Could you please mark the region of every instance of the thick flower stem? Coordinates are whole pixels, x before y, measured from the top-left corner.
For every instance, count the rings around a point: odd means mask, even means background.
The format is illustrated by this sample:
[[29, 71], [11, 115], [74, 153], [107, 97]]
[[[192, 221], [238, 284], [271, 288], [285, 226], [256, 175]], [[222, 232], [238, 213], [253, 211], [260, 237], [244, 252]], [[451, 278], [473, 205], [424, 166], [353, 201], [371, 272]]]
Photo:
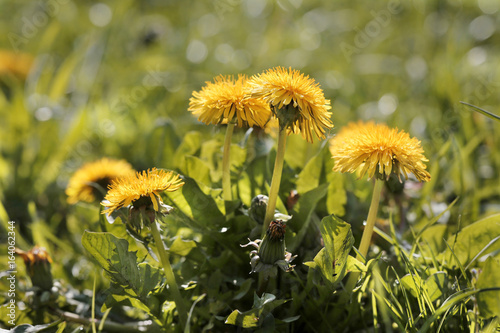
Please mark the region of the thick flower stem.
[[273, 219], [280, 185], [284, 161], [284, 157], [286, 144], [286, 139], [287, 135], [285, 129], [281, 129], [279, 133], [278, 141], [278, 145], [274, 167], [270, 190], [268, 204], [262, 230], [262, 236], [266, 233], [270, 223]]
[[232, 199], [231, 183], [230, 174], [230, 150], [231, 140], [235, 125], [234, 123], [228, 123], [227, 126], [223, 150], [222, 178], [223, 195], [224, 201], [231, 201]]
[[169, 259], [169, 255], [162, 240], [155, 220], [150, 225], [152, 234], [157, 248], [161, 263], [164, 269], [165, 274], [167, 283], [172, 293], [179, 315], [181, 327], [184, 329], [187, 322], [187, 310], [178, 288], [174, 273], [170, 264]]
[[384, 184], [384, 180], [377, 179], [375, 183], [371, 202], [365, 228], [362, 236], [359, 248], [359, 253], [357, 257], [358, 260], [361, 260], [361, 255], [366, 258], [371, 240], [374, 228], [380, 200], [381, 192]]
[[[377, 179], [375, 183], [370, 207], [364, 231], [361, 240], [359, 248], [359, 253], [356, 258], [359, 260], [366, 258], [371, 240], [374, 228], [380, 200], [381, 192], [383, 188], [384, 182], [383, 180]], [[350, 274], [345, 287], [346, 292], [340, 301], [342, 303], [347, 301], [358, 280], [360, 274], [356, 272]]]

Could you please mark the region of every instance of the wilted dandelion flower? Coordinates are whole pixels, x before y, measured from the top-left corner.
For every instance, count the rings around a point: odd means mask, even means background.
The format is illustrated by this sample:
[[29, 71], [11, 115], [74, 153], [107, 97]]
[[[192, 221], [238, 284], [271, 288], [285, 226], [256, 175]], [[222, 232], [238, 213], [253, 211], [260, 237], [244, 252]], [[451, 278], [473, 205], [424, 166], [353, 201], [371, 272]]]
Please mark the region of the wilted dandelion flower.
[[239, 75], [236, 80], [231, 76], [226, 76], [220, 75], [214, 79], [214, 83], [208, 81], [201, 91], [195, 91], [190, 99], [188, 110], [197, 115], [199, 120], [206, 124], [224, 124], [236, 122], [239, 127], [248, 126], [252, 127], [256, 125], [263, 128], [271, 116], [271, 113], [268, 105], [264, 100], [250, 96], [251, 89], [245, 75]]
[[386, 179], [393, 173], [401, 180], [401, 173], [408, 179], [408, 174], [412, 173], [420, 181], [429, 181], [431, 177], [427, 171], [424, 162], [428, 161], [423, 154], [424, 152], [420, 145], [420, 141], [415, 138], [410, 138], [409, 134], [401, 130], [389, 128], [386, 124], [365, 123], [361, 121], [357, 123], [350, 123], [337, 134], [330, 142], [330, 150], [335, 162], [334, 171], [351, 172], [360, 171], [360, 178], [367, 174], [369, 178], [375, 177]]
[[100, 200], [104, 197], [104, 193], [113, 180], [117, 178], [129, 175], [133, 175], [135, 171], [129, 163], [124, 160], [118, 160], [107, 158], [102, 158], [102, 159], [84, 164], [80, 169], [78, 169], [70, 179], [66, 191], [67, 197], [67, 203], [74, 204], [80, 201], [89, 202]]
[[325, 98], [322, 90], [317, 82], [313, 79], [296, 70], [289, 68], [288, 70], [282, 67], [277, 67], [268, 70], [261, 74], [252, 77], [249, 82], [252, 87], [252, 96], [262, 98], [270, 104], [272, 112], [279, 120], [280, 130], [286, 129], [290, 133], [301, 133], [303, 137], [309, 142], [313, 141], [312, 133], [315, 133], [318, 138], [324, 138], [326, 130], [334, 126], [330, 118], [332, 113], [327, 111], [331, 108], [330, 101]]
[[179, 177], [179, 175], [163, 170], [159, 170], [154, 168], [146, 171], [138, 172], [134, 174], [114, 180], [110, 186], [109, 190], [102, 203], [103, 206], [106, 207], [103, 213], [110, 214], [119, 209], [131, 205], [138, 207], [144, 206], [148, 207], [152, 206], [155, 211], [160, 212], [163, 203], [159, 194], [165, 191], [173, 192], [183, 186], [184, 182]]

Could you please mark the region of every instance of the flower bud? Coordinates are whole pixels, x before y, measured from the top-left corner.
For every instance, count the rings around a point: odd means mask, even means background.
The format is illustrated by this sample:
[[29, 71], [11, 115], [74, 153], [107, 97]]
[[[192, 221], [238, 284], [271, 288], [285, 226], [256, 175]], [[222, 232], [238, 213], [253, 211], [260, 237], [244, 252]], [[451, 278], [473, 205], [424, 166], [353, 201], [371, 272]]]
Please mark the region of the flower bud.
[[250, 217], [258, 223], [261, 224], [263, 223], [265, 216], [268, 203], [268, 197], [264, 195], [258, 195], [252, 199], [251, 205], [248, 213]]
[[42, 247], [35, 246], [34, 248], [27, 252], [17, 249], [16, 248], [16, 253], [20, 255], [23, 259], [25, 263], [27, 272], [30, 277], [33, 286], [39, 288], [44, 291], [49, 291], [53, 285], [53, 281], [51, 271], [51, 266], [52, 260], [46, 251], [46, 249]]
[[276, 263], [277, 261], [285, 259], [285, 242], [284, 238], [286, 225], [280, 220], [274, 220], [276, 221], [271, 221], [270, 225], [260, 245], [258, 252], [260, 258], [262, 263], [272, 265]]

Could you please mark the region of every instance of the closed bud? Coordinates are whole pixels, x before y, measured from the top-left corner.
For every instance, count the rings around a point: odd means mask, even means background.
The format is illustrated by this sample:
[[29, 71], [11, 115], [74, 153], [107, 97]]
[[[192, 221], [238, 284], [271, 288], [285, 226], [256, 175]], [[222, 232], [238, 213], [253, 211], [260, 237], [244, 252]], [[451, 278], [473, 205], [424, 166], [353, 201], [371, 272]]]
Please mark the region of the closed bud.
[[263, 223], [265, 216], [268, 203], [268, 197], [264, 195], [258, 195], [252, 199], [251, 205], [249, 211], [249, 216], [259, 224], [263, 224]]
[[51, 271], [51, 266], [52, 260], [48, 254], [45, 248], [41, 247], [35, 246], [34, 248], [27, 252], [17, 249], [16, 248], [16, 253], [22, 257], [26, 266], [26, 270], [31, 280], [34, 287], [39, 287], [43, 291], [49, 291], [53, 285], [53, 281]]

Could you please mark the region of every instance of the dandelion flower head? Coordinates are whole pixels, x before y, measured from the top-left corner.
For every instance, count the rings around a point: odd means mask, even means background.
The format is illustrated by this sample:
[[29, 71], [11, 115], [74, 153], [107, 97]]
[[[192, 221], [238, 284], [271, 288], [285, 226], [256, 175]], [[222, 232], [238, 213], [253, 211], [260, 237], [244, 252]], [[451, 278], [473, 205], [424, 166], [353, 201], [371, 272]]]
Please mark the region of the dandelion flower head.
[[252, 127], [255, 126], [264, 127], [272, 114], [267, 103], [260, 99], [250, 96], [251, 87], [250, 89], [246, 75], [239, 75], [236, 80], [231, 76], [226, 76], [220, 75], [214, 79], [214, 82], [207, 82], [201, 91], [194, 91], [190, 101], [188, 110], [198, 117], [199, 120], [206, 124], [226, 124], [235, 121], [239, 127], [248, 126]]
[[280, 120], [280, 129], [287, 129], [288, 133], [301, 133], [303, 137], [309, 142], [313, 141], [312, 133], [315, 133], [318, 138], [324, 138], [326, 130], [334, 126], [330, 118], [332, 113], [327, 110], [331, 109], [330, 101], [325, 98], [322, 90], [317, 82], [313, 79], [296, 70], [289, 68], [277, 67], [268, 70], [261, 74], [254, 76], [249, 80], [252, 87], [252, 96], [259, 97], [268, 102], [274, 115]]
[[124, 160], [118, 160], [107, 158], [102, 158], [102, 159], [84, 164], [81, 168], [76, 171], [70, 179], [66, 191], [68, 204], [74, 204], [80, 201], [83, 202], [94, 202], [105, 195], [99, 191], [106, 191], [107, 187], [114, 179], [132, 174], [133, 175], [135, 171], [129, 163]]
[[330, 142], [330, 150], [335, 162], [334, 171], [351, 172], [360, 171], [360, 178], [367, 174], [370, 179], [374, 176], [388, 178], [393, 172], [401, 179], [401, 173], [407, 179], [411, 172], [419, 181], [429, 181], [431, 177], [424, 163], [428, 161], [423, 154], [424, 152], [420, 145], [420, 141], [415, 138], [410, 138], [409, 134], [401, 130], [389, 128], [386, 124], [365, 123], [361, 121], [357, 123], [350, 123], [339, 132]]
[[184, 182], [180, 179], [178, 174], [159, 169], [154, 168], [146, 171], [138, 172], [134, 174], [114, 180], [110, 186], [107, 194], [102, 203], [105, 209], [103, 213], [110, 214], [119, 209], [141, 201], [147, 204], [152, 204], [155, 211], [160, 211], [160, 207], [163, 203], [159, 194], [165, 191], [173, 192], [183, 186]]

